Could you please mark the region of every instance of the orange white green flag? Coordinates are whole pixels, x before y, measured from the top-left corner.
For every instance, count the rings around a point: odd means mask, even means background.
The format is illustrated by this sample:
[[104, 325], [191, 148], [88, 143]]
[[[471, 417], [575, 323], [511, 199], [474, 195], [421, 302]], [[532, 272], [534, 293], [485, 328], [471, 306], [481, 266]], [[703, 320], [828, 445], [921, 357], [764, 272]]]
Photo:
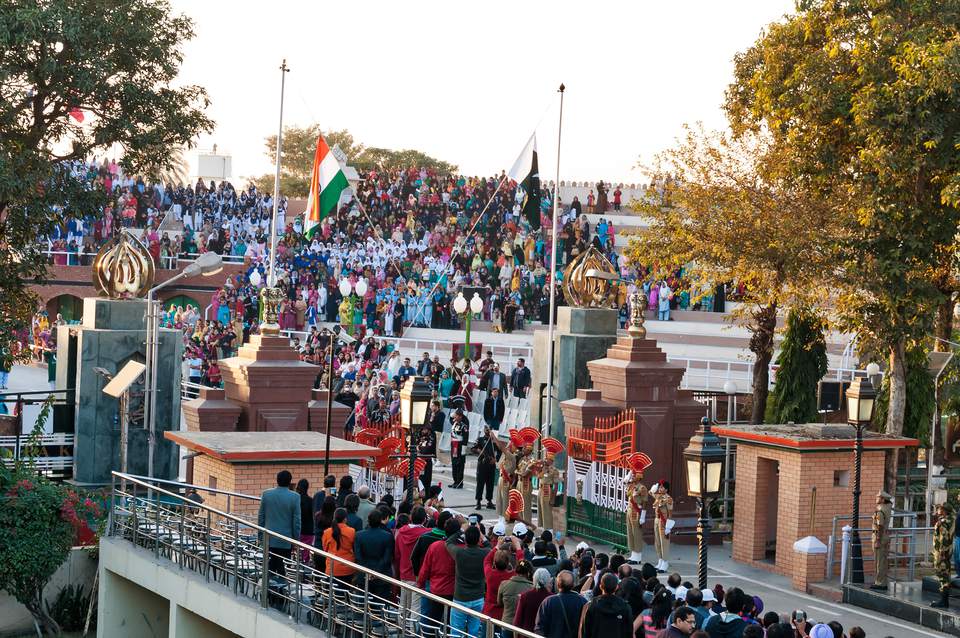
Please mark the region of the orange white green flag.
[[337, 208], [342, 192], [350, 186], [338, 161], [321, 134], [318, 139], [313, 168], [310, 183], [310, 188], [307, 206], [304, 216], [304, 229], [307, 237], [311, 237], [319, 228], [320, 222]]

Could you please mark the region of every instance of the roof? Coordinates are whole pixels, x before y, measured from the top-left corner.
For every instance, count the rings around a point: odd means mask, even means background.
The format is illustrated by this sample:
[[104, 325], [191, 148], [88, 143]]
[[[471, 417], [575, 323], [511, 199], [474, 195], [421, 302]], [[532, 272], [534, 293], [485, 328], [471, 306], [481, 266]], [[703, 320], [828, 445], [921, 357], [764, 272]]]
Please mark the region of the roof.
[[[168, 431], [164, 433], [165, 438], [185, 448], [228, 462], [280, 461], [285, 460], [321, 460], [325, 457], [327, 437], [322, 433], [309, 431], [234, 432]], [[382, 451], [377, 448], [330, 436], [330, 458], [341, 460], [365, 459], [374, 457]]]
[[[805, 451], [852, 450], [855, 446], [855, 427], [847, 424], [830, 424], [814, 423], [812, 424], [772, 424], [750, 425], [714, 426], [712, 431], [719, 436], [728, 438], [740, 442]], [[864, 430], [863, 435], [863, 444], [865, 449], [885, 449], [907, 447], [917, 447], [919, 443], [917, 439]]]

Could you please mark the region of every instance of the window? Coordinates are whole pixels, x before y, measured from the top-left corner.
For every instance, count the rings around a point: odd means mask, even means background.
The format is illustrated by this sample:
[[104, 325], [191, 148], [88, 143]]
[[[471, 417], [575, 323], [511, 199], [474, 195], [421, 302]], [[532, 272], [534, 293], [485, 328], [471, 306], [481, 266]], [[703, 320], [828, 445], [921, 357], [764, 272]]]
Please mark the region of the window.
[[845, 488], [849, 486], [849, 480], [850, 474], [849, 470], [835, 470], [833, 477], [833, 486]]
[[208, 487], [213, 489], [217, 489], [217, 477], [213, 475], [209, 475], [208, 478]]

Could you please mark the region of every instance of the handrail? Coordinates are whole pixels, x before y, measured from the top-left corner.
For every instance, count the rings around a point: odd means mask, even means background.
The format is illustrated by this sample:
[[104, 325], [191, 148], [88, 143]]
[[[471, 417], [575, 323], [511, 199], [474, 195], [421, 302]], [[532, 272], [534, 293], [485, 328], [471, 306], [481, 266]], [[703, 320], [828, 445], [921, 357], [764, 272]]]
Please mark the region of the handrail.
[[233, 496], [260, 502], [261, 497], [252, 495], [215, 488], [182, 482], [138, 475], [128, 474], [126, 476], [144, 481], [148, 481], [152, 482], [178, 486], [188, 488], [194, 488], [200, 491], [204, 491], [229, 496]]
[[[138, 485], [148, 491], [164, 495], [180, 502], [184, 508], [188, 508], [195, 514], [199, 511], [206, 511], [208, 522], [212, 514], [257, 532], [259, 538], [266, 540], [266, 550], [264, 554], [264, 563], [269, 552], [269, 539], [273, 538], [286, 543], [296, 550], [323, 557], [327, 561], [338, 563], [367, 576], [383, 582], [402, 591], [408, 591], [448, 608], [478, 619], [482, 623], [487, 623], [487, 636], [491, 636], [493, 625], [508, 630], [524, 638], [540, 638], [537, 634], [530, 632], [498, 619], [489, 616], [453, 601], [409, 585], [392, 577], [339, 557], [290, 537], [277, 533], [230, 513], [225, 512], [204, 503], [198, 503], [178, 494], [153, 485], [134, 475], [116, 471], [111, 472], [114, 487], [111, 499], [111, 519], [108, 526], [111, 536], [114, 529], [113, 515], [116, 508], [115, 498], [117, 491], [115, 486], [117, 481]], [[159, 552], [159, 507], [156, 516]], [[412, 610], [406, 609], [407, 614], [419, 614]], [[264, 583], [268, 581], [267, 575], [264, 575]], [[402, 622], [408, 622], [408, 618], [404, 617]], [[209, 561], [209, 547], [207, 553]]]

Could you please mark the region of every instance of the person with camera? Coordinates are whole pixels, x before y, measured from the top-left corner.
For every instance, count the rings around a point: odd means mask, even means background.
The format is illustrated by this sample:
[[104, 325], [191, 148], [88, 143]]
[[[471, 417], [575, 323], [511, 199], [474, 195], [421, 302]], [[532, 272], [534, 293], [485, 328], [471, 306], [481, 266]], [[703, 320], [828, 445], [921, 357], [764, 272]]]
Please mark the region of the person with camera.
[[[484, 539], [477, 518], [473, 516], [466, 529], [446, 538], [446, 548], [455, 563], [455, 581], [453, 601], [480, 614], [483, 610], [485, 586], [485, 559], [491, 548], [488, 542]], [[452, 632], [478, 637], [481, 623], [479, 616], [468, 614], [455, 608], [450, 613], [449, 625]]]

